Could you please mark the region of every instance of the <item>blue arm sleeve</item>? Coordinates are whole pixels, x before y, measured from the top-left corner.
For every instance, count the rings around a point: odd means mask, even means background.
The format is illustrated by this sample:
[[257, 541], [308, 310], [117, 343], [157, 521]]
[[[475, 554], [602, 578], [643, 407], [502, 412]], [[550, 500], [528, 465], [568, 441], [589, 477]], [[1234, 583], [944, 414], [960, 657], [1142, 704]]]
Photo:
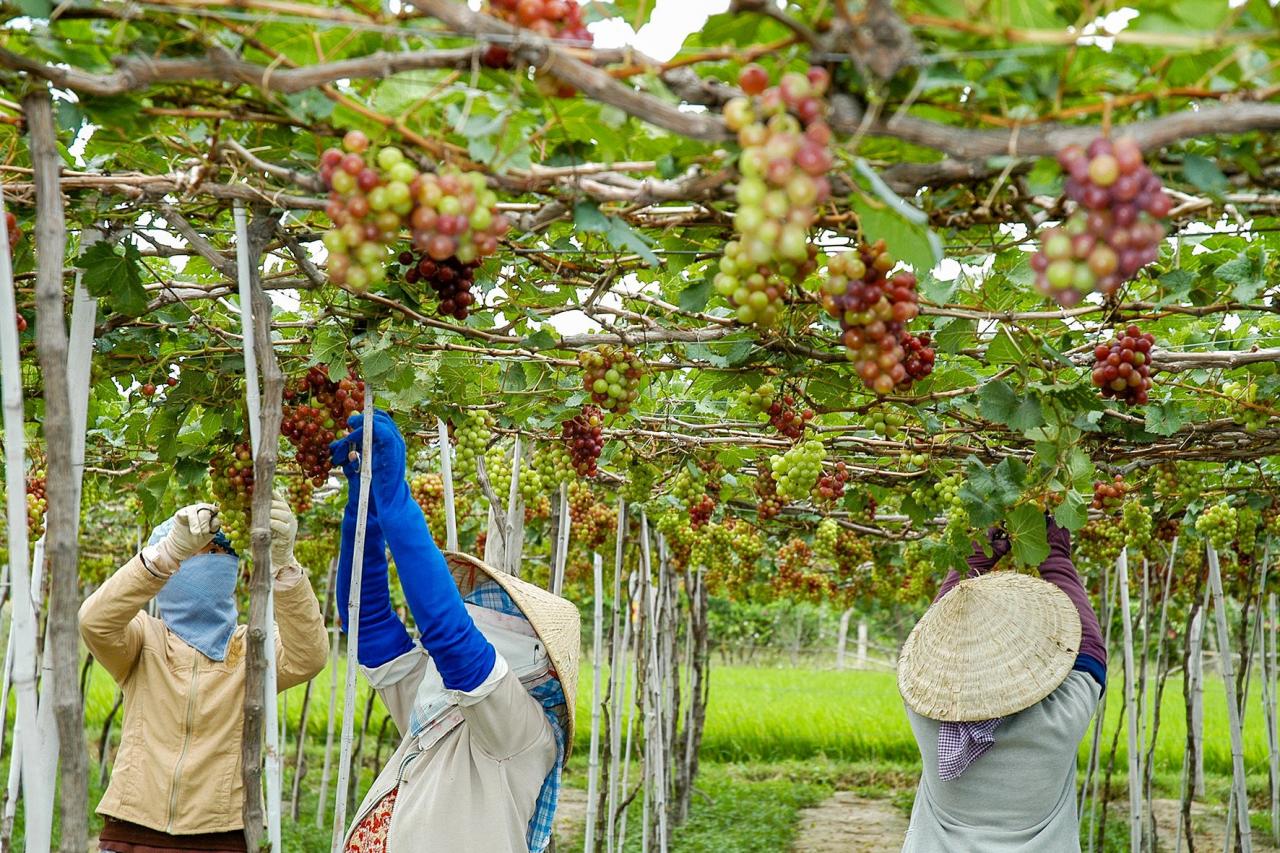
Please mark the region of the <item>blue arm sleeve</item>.
[[[413, 645], [410, 635], [392, 607], [389, 588], [388, 571], [384, 539], [373, 505], [370, 500], [364, 548], [360, 603], [357, 659], [362, 666], [377, 667], [411, 650]], [[349, 502], [344, 515], [337, 578], [338, 606], [343, 632], [348, 630], [348, 603], [351, 583], [357, 515], [357, 505], [354, 499]], [[351, 489], [358, 488], [358, 479], [350, 482]]]
[[477, 687], [491, 674], [496, 658], [495, 650], [475, 625], [465, 608], [442, 553], [432, 537], [420, 508], [413, 500], [405, 479], [380, 482], [376, 473], [373, 483], [384, 533], [396, 563], [404, 595], [419, 631], [422, 645], [433, 658], [446, 688], [467, 691]]

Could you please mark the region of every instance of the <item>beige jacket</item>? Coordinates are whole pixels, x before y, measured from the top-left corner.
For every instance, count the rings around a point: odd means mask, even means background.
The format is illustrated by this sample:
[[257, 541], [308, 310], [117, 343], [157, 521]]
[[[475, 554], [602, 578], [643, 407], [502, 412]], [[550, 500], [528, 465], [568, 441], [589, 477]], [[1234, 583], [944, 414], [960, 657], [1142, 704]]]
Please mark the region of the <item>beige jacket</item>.
[[[81, 634], [89, 650], [123, 689], [123, 730], [111, 781], [97, 812], [177, 836], [243, 829], [241, 755], [247, 625], [235, 629], [225, 661], [214, 662], [167, 630], [163, 622], [141, 611], [168, 580], [151, 573], [137, 556], [120, 569], [84, 602], [79, 614]], [[328, 639], [316, 597], [305, 574], [294, 584], [275, 589], [277, 685], [281, 691], [314, 677], [326, 665]]]
[[527, 853], [526, 833], [543, 783], [557, 757], [554, 733], [543, 711], [499, 654], [492, 674], [475, 690], [450, 695], [464, 721], [438, 741], [423, 749], [427, 734], [418, 739], [408, 734], [410, 713], [430, 658], [421, 646], [377, 668], [365, 670], [403, 736], [401, 744], [376, 779], [352, 822], [352, 828], [389, 792], [399, 786], [387, 840], [387, 853], [416, 853], [426, 848], [454, 853]]

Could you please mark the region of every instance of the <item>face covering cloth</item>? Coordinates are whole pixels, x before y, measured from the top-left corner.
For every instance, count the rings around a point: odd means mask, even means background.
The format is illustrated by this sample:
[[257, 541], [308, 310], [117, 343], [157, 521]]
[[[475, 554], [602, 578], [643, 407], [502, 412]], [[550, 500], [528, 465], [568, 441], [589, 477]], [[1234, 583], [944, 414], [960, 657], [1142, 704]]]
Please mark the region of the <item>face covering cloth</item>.
[[[160, 616], [170, 630], [190, 646], [214, 661], [223, 662], [238, 622], [235, 592], [239, 569], [237, 556], [221, 553], [204, 553], [186, 559], [156, 596]], [[170, 519], [152, 534], [150, 545], [164, 538], [172, 524]]]

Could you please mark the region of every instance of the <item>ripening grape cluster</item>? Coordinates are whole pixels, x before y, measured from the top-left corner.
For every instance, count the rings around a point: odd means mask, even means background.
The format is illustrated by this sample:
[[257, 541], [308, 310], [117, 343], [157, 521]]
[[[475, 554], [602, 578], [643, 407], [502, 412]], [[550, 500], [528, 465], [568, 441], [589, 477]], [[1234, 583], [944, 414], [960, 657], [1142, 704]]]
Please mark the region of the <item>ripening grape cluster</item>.
[[1122, 524], [1126, 537], [1126, 542], [1128, 546], [1138, 550], [1145, 548], [1152, 538], [1154, 525], [1152, 513], [1149, 507], [1140, 501], [1135, 499], [1125, 501], [1122, 512]]
[[1228, 503], [1217, 503], [1206, 508], [1196, 520], [1195, 529], [1211, 543], [1218, 552], [1226, 552], [1236, 539], [1238, 526], [1237, 509]]
[[43, 533], [45, 513], [47, 509], [47, 496], [46, 492], [47, 478], [44, 470], [35, 470], [27, 476], [25, 485], [28, 535], [31, 540], [38, 540]]
[[1083, 560], [1099, 568], [1104, 568], [1113, 564], [1126, 544], [1125, 528], [1112, 517], [1092, 519], [1081, 529], [1077, 538], [1078, 552]]
[[511, 459], [508, 455], [508, 449], [499, 444], [495, 444], [483, 454], [484, 468], [491, 486], [498, 497], [505, 502], [508, 494], [512, 471]]
[[1267, 536], [1271, 538], [1280, 538], [1280, 502], [1273, 501], [1272, 505], [1263, 511], [1262, 523]]
[[695, 524], [691, 522], [691, 527], [694, 532], [690, 558], [691, 565], [705, 568], [717, 573], [733, 565], [734, 559], [734, 537], [732, 529], [722, 524], [713, 523]]
[[291, 478], [286, 485], [289, 504], [294, 511], [300, 515], [309, 511], [313, 505], [312, 495], [315, 487], [308, 479]]
[[615, 531], [617, 519], [615, 510], [605, 503], [599, 501], [592, 489], [586, 483], [577, 481], [570, 483], [568, 490], [568, 506], [573, 539], [590, 550], [598, 549]]
[[484, 410], [470, 410], [462, 413], [453, 430], [454, 445], [453, 449], [452, 472], [456, 478], [463, 479], [475, 475], [477, 467], [477, 460], [483, 455], [492, 435], [493, 416]]
[[948, 510], [954, 507], [963, 507], [963, 502], [959, 495], [961, 483], [961, 475], [957, 473], [924, 483], [913, 490], [910, 495], [915, 502], [928, 513], [935, 514]]
[[431, 288], [437, 301], [437, 312], [442, 317], [451, 317], [460, 321], [466, 320], [475, 301], [475, 295], [472, 291], [475, 271], [479, 264], [478, 260], [465, 263], [452, 256], [439, 261], [424, 252], [416, 254], [407, 250], [399, 253], [398, 260], [403, 269], [404, 283], [411, 285], [425, 283]]
[[254, 487], [254, 463], [249, 442], [242, 442], [234, 447], [228, 457], [211, 459], [209, 466], [212, 496], [219, 509], [219, 517], [222, 529], [238, 552], [247, 553], [249, 542], [249, 509]]
[[1241, 505], [1237, 510], [1236, 554], [1242, 557], [1252, 557], [1257, 544], [1257, 535], [1262, 520], [1261, 515], [1258, 511], [1247, 505]]
[[664, 537], [672, 557], [678, 565], [687, 565], [690, 559], [695, 536], [686, 513], [679, 512], [672, 510], [668, 510], [661, 513], [655, 521], [655, 529]]
[[744, 388], [739, 392], [738, 403], [750, 412], [762, 423], [767, 421], [782, 435], [794, 441], [801, 437], [806, 423], [813, 419], [815, 414], [812, 409], [797, 410], [795, 396], [787, 393], [780, 398], [772, 383], [766, 382], [754, 389]]
[[603, 414], [597, 406], [585, 405], [581, 412], [562, 424], [562, 438], [569, 451], [573, 467], [580, 477], [593, 478], [598, 474], [597, 463], [605, 442], [602, 436]]
[[538, 468], [529, 465], [527, 458], [522, 462], [518, 486], [521, 496], [527, 507], [535, 506], [545, 491], [545, 484]]
[[915, 468], [919, 469], [927, 466], [929, 461], [929, 455], [919, 450], [914, 450], [908, 447], [903, 449], [899, 456], [899, 464], [904, 468]]
[[811, 490], [810, 497], [815, 504], [831, 504], [844, 498], [845, 486], [850, 476], [845, 462], [839, 460], [831, 473], [822, 472]]
[[1199, 470], [1190, 463], [1182, 462], [1169, 462], [1160, 464], [1156, 469], [1154, 487], [1156, 495], [1176, 506], [1197, 500], [1205, 492], [1208, 486], [1204, 472]]
[[438, 262], [453, 258], [468, 265], [496, 252], [499, 240], [511, 228], [508, 218], [496, 211], [497, 195], [487, 188], [482, 173], [465, 173], [453, 168], [443, 168], [436, 174], [422, 172], [397, 148], [389, 146], [374, 151], [364, 133], [354, 130], [344, 136], [341, 149], [331, 147], [322, 153], [319, 175], [330, 190], [325, 210], [333, 225], [323, 236], [330, 280], [360, 291], [385, 279], [403, 228], [410, 229], [412, 248]]
[[1154, 344], [1154, 336], [1149, 333], [1144, 333], [1135, 325], [1129, 325], [1126, 329], [1117, 333], [1110, 343], [1098, 345], [1095, 349], [1095, 363], [1092, 373], [1092, 381], [1099, 389], [1103, 398], [1114, 398], [1130, 405], [1146, 405], [1152, 385], [1151, 373], [1154, 368], [1151, 356], [1151, 350]]
[[438, 534], [444, 528], [444, 484], [442, 475], [435, 473], [420, 473], [414, 475], [410, 481], [410, 490], [413, 498], [421, 509], [430, 529]]
[[1121, 475], [1115, 475], [1111, 482], [1099, 481], [1094, 484], [1094, 495], [1091, 505], [1093, 509], [1101, 510], [1110, 512], [1119, 509], [1130, 488]]
[[777, 492], [777, 482], [774, 477], [769, 462], [762, 459], [757, 462], [757, 476], [754, 483], [753, 488], [757, 498], [757, 518], [762, 522], [774, 518], [780, 513], [786, 502]]
[[768, 73], [754, 63], [743, 68], [738, 81], [746, 95], [729, 101], [723, 110], [727, 128], [737, 133], [742, 152], [739, 161], [740, 180], [736, 188], [737, 211], [734, 223], [739, 239], [727, 244], [712, 286], [736, 307], [739, 322], [770, 328], [778, 319], [788, 291], [814, 269], [815, 252], [807, 239], [820, 207], [831, 195], [826, 173], [832, 168], [831, 131], [824, 118], [826, 110], [825, 96], [830, 80], [827, 70], [814, 66], [807, 74], [785, 73], [778, 86], [768, 87]]
[[916, 336], [907, 331], [906, 325], [919, 314], [917, 280], [914, 274], [904, 271], [887, 278], [895, 263], [881, 239], [872, 245], [863, 244], [855, 251], [836, 254], [829, 258], [827, 276], [821, 285], [822, 306], [840, 323], [847, 357], [854, 362], [865, 385], [879, 395], [887, 395], [896, 388], [904, 388], [932, 372], [936, 356], [927, 334]]
[[1069, 146], [1058, 153], [1058, 161], [1068, 175], [1064, 194], [1080, 206], [1065, 222], [1044, 232], [1039, 252], [1031, 260], [1038, 288], [1066, 308], [1076, 305], [1083, 296], [1096, 290], [1109, 295], [1156, 258], [1165, 231], [1162, 222], [1173, 206], [1158, 177], [1145, 165], [1139, 145], [1130, 137], [1113, 141], [1101, 136], [1085, 148]]
[[1266, 425], [1270, 414], [1263, 408], [1254, 408], [1257, 404], [1258, 384], [1253, 381], [1229, 381], [1222, 386], [1223, 393], [1235, 403], [1231, 408], [1231, 416], [1235, 423], [1245, 428], [1246, 432], [1253, 432]]
[[866, 417], [866, 426], [879, 437], [892, 441], [901, 440], [906, 434], [903, 428], [908, 417], [903, 413], [884, 406], [876, 406], [868, 411]]
[[321, 486], [326, 482], [330, 468], [329, 444], [345, 432], [347, 416], [363, 410], [365, 389], [364, 381], [346, 377], [336, 383], [330, 378], [326, 367], [313, 365], [295, 387], [286, 389], [285, 400], [293, 405], [284, 407], [280, 430], [296, 450], [296, 459], [304, 474], [314, 485]]
[[660, 473], [656, 466], [640, 458], [630, 450], [620, 456], [619, 462], [626, 475], [626, 481], [619, 487], [619, 495], [630, 505], [640, 505], [646, 503], [651, 497]]
[[770, 465], [773, 476], [777, 483], [777, 495], [785, 501], [796, 501], [808, 496], [817, 484], [826, 454], [824, 445], [820, 440], [812, 439], [794, 446], [782, 455], [771, 456]]
[[583, 385], [596, 405], [617, 415], [625, 415], [639, 396], [639, 388], [645, 372], [643, 362], [633, 353], [606, 345], [601, 345], [592, 350], [585, 350], [579, 353], [579, 363], [584, 371]]

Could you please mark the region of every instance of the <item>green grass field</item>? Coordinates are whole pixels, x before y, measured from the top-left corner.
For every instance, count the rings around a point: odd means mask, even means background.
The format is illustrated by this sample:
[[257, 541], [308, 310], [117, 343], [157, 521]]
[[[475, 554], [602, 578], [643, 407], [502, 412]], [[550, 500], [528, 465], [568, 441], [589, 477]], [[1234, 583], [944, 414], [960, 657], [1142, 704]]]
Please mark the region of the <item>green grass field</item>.
[[[711, 698], [703, 747], [704, 769], [690, 824], [680, 830], [675, 850], [686, 851], [786, 850], [793, 839], [798, 811], [840, 789], [864, 790], [881, 796], [897, 792], [906, 804], [918, 769], [918, 755], [891, 673], [779, 668], [711, 667]], [[327, 669], [315, 680], [308, 726], [308, 771], [301, 822], [286, 821], [286, 851], [323, 851], [328, 828], [313, 828], [327, 715], [330, 675]], [[1185, 738], [1182, 681], [1172, 678], [1166, 691], [1156, 755], [1157, 784], [1175, 797]], [[1231, 764], [1222, 681], [1210, 676], [1206, 689], [1206, 761], [1212, 799], [1224, 793]], [[95, 755], [104, 718], [115, 699], [115, 687], [104, 671], [95, 668], [90, 677], [86, 727], [91, 754]], [[585, 788], [584, 768], [589, 740], [591, 682], [587, 668], [578, 699], [578, 746], [568, 783]], [[1254, 691], [1246, 720], [1246, 761], [1251, 775], [1265, 774], [1266, 749], [1260, 704]], [[1118, 669], [1111, 682], [1104, 742], [1105, 751], [1116, 726], [1124, 723], [1120, 715], [1122, 680]], [[361, 790], [372, 781], [375, 736], [384, 712], [375, 701]], [[290, 732], [296, 732], [304, 689], [298, 686], [281, 702], [288, 712]], [[1116, 758], [1116, 789], [1123, 793], [1128, 737], [1122, 731]], [[362, 714], [368, 689], [362, 678], [358, 683], [357, 715]], [[292, 777], [293, 737], [291, 733], [285, 785], [287, 795]], [[389, 727], [383, 755], [394, 747], [395, 731]], [[1087, 757], [1091, 734], [1081, 745], [1081, 768]], [[346, 668], [340, 663], [339, 686]]]

